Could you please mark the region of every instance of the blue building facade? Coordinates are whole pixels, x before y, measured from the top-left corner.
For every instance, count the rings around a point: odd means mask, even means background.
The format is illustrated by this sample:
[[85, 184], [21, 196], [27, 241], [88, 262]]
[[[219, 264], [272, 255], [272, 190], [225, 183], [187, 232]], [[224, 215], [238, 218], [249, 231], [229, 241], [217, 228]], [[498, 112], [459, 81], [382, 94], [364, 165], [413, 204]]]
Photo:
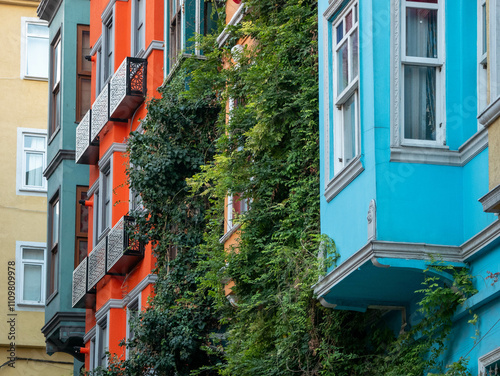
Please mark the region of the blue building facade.
[[[469, 266], [478, 292], [455, 314], [453, 331], [443, 362], [447, 365], [463, 356], [470, 357], [469, 366], [474, 375], [500, 360], [500, 324], [496, 323], [500, 316], [499, 283], [488, 283], [488, 271], [494, 273], [500, 271], [500, 223], [494, 213], [478, 201], [492, 189], [489, 177], [489, 130], [481, 115], [496, 103], [496, 76], [489, 73], [496, 65], [496, 44], [497, 2], [464, 0], [387, 0], [319, 0], [319, 17], [321, 204], [321, 231], [334, 240], [340, 257], [337, 263], [314, 288], [322, 304], [333, 309], [364, 311], [371, 309], [393, 310], [401, 325], [413, 325], [420, 319], [417, 310], [420, 297], [415, 291], [421, 289], [425, 270], [435, 258], [457, 267]], [[469, 308], [480, 317], [475, 327], [467, 323]], [[482, 340], [474, 347], [475, 329]], [[451, 281], [453, 277], [445, 273], [441, 277]]]

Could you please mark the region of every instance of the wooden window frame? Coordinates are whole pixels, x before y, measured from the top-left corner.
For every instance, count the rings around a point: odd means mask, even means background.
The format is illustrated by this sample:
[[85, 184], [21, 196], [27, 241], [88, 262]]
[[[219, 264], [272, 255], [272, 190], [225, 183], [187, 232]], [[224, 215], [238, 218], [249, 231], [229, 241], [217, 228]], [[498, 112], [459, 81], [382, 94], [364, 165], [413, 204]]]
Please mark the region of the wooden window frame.
[[[51, 59], [50, 90], [51, 90], [50, 107], [51, 111], [50, 118], [49, 137], [56, 133], [61, 128], [61, 90], [62, 46], [61, 34], [59, 30], [51, 44]], [[57, 46], [59, 46], [59, 59], [57, 55]], [[54, 70], [57, 66], [57, 72]]]
[[[82, 260], [79, 259], [79, 248], [80, 250], [79, 243], [82, 241], [87, 241], [87, 252], [88, 250], [88, 232], [80, 232], [81, 218], [81, 205], [79, 202], [81, 198], [83, 193], [88, 191], [88, 186], [76, 186], [76, 203], [75, 226], [75, 246], [74, 267], [76, 268]], [[88, 217], [88, 223], [90, 220]], [[87, 215], [90, 216], [90, 213]]]
[[[86, 57], [83, 54], [83, 33], [87, 32], [90, 33], [90, 28], [88, 25], [84, 25], [78, 24], [77, 27], [77, 71], [76, 80], [77, 84], [76, 93], [76, 103], [75, 120], [78, 124], [83, 117], [82, 111], [83, 107], [82, 100], [83, 93], [82, 92], [82, 81], [88, 80], [89, 82], [91, 79], [91, 71], [83, 69], [82, 59]], [[89, 99], [89, 106], [90, 104], [90, 97]], [[91, 108], [89, 107], [87, 111]]]

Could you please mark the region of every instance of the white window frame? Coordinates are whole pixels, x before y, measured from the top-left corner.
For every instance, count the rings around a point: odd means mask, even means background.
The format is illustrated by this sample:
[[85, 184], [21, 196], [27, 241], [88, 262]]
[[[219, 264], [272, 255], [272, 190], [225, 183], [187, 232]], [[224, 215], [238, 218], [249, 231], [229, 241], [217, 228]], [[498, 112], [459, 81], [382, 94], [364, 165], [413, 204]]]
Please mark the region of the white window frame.
[[25, 172], [26, 160], [26, 152], [31, 150], [24, 149], [24, 136], [30, 136], [43, 137], [45, 141], [45, 147], [43, 151], [35, 150], [33, 151], [43, 153], [42, 172], [46, 169], [47, 161], [47, 131], [43, 129], [21, 128], [17, 128], [17, 158], [16, 181], [16, 194], [21, 195], [46, 196], [47, 188], [47, 179], [42, 175], [42, 186], [32, 186], [25, 184], [25, 178], [26, 170]]
[[[127, 318], [126, 333], [126, 337], [127, 341], [133, 339], [132, 333], [130, 329], [130, 321], [132, 317], [132, 315], [134, 315], [138, 316], [141, 310], [141, 292], [139, 292], [139, 293], [136, 297], [132, 298], [130, 303], [127, 306]], [[128, 360], [129, 356], [129, 349], [127, 346], [126, 351], [126, 357]], [[135, 313], [134, 311], [135, 308]]]
[[[487, 86], [488, 88], [487, 59], [488, 51], [489, 47], [487, 41], [484, 37], [484, 32], [485, 30], [487, 35], [487, 23], [485, 17], [489, 13], [483, 14], [483, 9], [486, 9], [486, 0], [477, 0], [477, 73], [477, 98], [478, 114], [482, 113], [487, 105]], [[478, 121], [478, 131], [483, 127]], [[483, 51], [483, 46], [486, 46], [486, 51]]]
[[[332, 71], [333, 101], [334, 105], [333, 110], [333, 136], [334, 148], [333, 153], [334, 175], [336, 175], [350, 163], [355, 161], [360, 154], [360, 137], [359, 104], [359, 18], [356, 12], [358, 12], [358, 1], [353, 1], [347, 5], [331, 24], [332, 36], [331, 44], [332, 48]], [[354, 157], [348, 161], [345, 155], [344, 132], [344, 105], [351, 97], [354, 97], [355, 122], [354, 127], [355, 136], [354, 149]], [[348, 65], [348, 84], [341, 93], [338, 93], [338, 74], [337, 53], [344, 44], [347, 43]], [[352, 77], [352, 54], [350, 40], [351, 35], [357, 31], [358, 35], [358, 72], [356, 76]], [[345, 33], [346, 19], [346, 15], [352, 10], [352, 25], [349, 31]], [[336, 33], [337, 27], [342, 23], [343, 27], [343, 38], [337, 43]]]
[[89, 371], [93, 371], [96, 367], [96, 335], [94, 335], [90, 340], [89, 362]]
[[482, 356], [478, 359], [478, 369], [479, 375], [483, 376], [487, 376], [486, 369], [487, 366], [496, 362], [500, 360], [500, 347], [497, 347], [496, 349]]
[[[398, 78], [395, 85], [399, 85], [399, 98], [395, 98], [398, 102], [396, 121], [392, 127], [397, 127], [397, 131], [392, 131], [400, 136], [396, 141], [396, 146], [446, 147], [445, 82], [445, 36], [446, 32], [445, 25], [445, 0], [438, 0], [438, 4], [412, 2], [405, 0], [401, 0], [401, 9], [395, 17], [399, 16], [400, 32], [396, 34], [400, 35], [400, 40], [395, 42], [394, 48], [396, 56], [400, 56], [400, 62], [398, 68]], [[404, 65], [431, 67], [436, 67], [436, 140], [426, 140], [410, 139], [405, 137], [404, 132], [405, 127], [404, 120]], [[438, 34], [437, 39], [437, 58], [430, 58], [406, 56], [406, 8], [437, 9]], [[399, 0], [395, 0], [395, 3], [399, 5]]]
[[27, 79], [34, 80], [47, 81], [49, 73], [49, 35], [47, 35], [47, 38], [38, 36], [34, 36], [34, 37], [48, 40], [47, 41], [47, 71], [46, 76], [31, 76], [27, 74], [28, 54], [28, 45], [27, 40], [29, 36], [27, 31], [28, 27], [28, 24], [34, 24], [46, 26], [48, 30], [48, 25], [47, 21], [41, 20], [36, 17], [21, 17], [21, 62], [20, 75], [21, 79]]
[[[46, 243], [40, 242], [16, 241], [16, 310], [30, 310], [43, 311], [46, 298], [46, 276], [47, 248]], [[24, 265], [41, 265], [41, 274], [42, 278], [41, 285], [41, 300], [37, 302], [23, 299], [24, 281]], [[43, 260], [32, 260], [23, 258], [23, 249], [36, 249], [41, 251], [43, 255]]]
[[[227, 228], [226, 233], [231, 231], [236, 225], [234, 222], [235, 217], [234, 215], [233, 196], [234, 195], [230, 194], [227, 197]], [[239, 215], [241, 215], [245, 213], [249, 210], [250, 203], [248, 198], [244, 199], [239, 199], [240, 205], [240, 211]]]
[[115, 23], [113, 6], [102, 15], [102, 33], [101, 40], [102, 42], [101, 47], [97, 51], [98, 56], [97, 63], [99, 64], [100, 76], [100, 80], [101, 86], [98, 91], [101, 91], [105, 84], [107, 84], [112, 77], [114, 73], [115, 47]]
[[[132, 22], [131, 29], [131, 55], [137, 57], [143, 57], [145, 50], [145, 34], [146, 22], [145, 18], [146, 12], [146, 0], [132, 0], [132, 11], [131, 18]], [[141, 28], [143, 29], [142, 40], [140, 44], [138, 42], [138, 38], [140, 34], [138, 30]], [[140, 7], [142, 7], [142, 13], [143, 19], [138, 18], [141, 14]], [[138, 44], [143, 46], [140, 47], [142, 48], [138, 48]]]
[[108, 360], [106, 354], [109, 350], [109, 313], [108, 311], [104, 317], [96, 324], [96, 328], [95, 355], [94, 362], [95, 368], [99, 367], [106, 368], [108, 364]]
[[489, 103], [495, 102], [500, 96], [500, 34], [500, 1], [490, 1], [488, 3], [489, 22], [488, 25], [489, 28], [488, 33], [489, 38], [488, 51], [488, 61], [490, 77], [490, 82]]

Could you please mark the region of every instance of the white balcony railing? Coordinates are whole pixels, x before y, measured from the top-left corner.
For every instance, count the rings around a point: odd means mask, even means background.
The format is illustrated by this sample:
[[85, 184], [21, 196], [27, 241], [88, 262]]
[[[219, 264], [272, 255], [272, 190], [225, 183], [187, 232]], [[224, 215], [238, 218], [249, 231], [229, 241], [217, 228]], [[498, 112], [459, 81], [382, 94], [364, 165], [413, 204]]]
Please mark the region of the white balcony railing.
[[81, 307], [86, 293], [87, 293], [87, 264], [88, 260], [86, 257], [75, 269], [73, 272], [72, 289], [72, 307]]
[[105, 85], [99, 95], [96, 99], [92, 107], [91, 118], [91, 142], [96, 142], [98, 138], [100, 131], [104, 128], [107, 123], [109, 119], [109, 108], [108, 103], [109, 89], [109, 85]]
[[105, 237], [96, 245], [88, 257], [88, 290], [94, 288], [97, 283], [106, 275], [106, 263], [107, 237]]

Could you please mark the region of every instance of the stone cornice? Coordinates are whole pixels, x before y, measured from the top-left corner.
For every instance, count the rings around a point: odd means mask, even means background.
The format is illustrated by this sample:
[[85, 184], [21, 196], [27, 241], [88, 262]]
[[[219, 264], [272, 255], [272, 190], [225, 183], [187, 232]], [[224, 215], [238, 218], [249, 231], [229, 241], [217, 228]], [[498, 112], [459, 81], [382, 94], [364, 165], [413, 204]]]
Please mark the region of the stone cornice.
[[52, 159], [43, 173], [43, 176], [49, 179], [50, 177], [64, 159], [66, 159], [73, 160], [74, 162], [76, 153], [74, 150], [70, 150], [60, 149], [56, 154], [53, 159]]
[[[48, 21], [49, 23], [50, 24], [54, 17], [58, 9], [62, 2], [62, 0], [42, 0], [39, 5], [37, 9], [37, 14], [40, 19]], [[2, 0], [0, 0], [1, 3]]]
[[81, 323], [84, 331], [85, 323], [85, 312], [56, 312], [54, 316], [41, 328], [41, 332], [46, 336], [52, 332], [56, 327], [60, 325], [61, 322], [76, 322]]

